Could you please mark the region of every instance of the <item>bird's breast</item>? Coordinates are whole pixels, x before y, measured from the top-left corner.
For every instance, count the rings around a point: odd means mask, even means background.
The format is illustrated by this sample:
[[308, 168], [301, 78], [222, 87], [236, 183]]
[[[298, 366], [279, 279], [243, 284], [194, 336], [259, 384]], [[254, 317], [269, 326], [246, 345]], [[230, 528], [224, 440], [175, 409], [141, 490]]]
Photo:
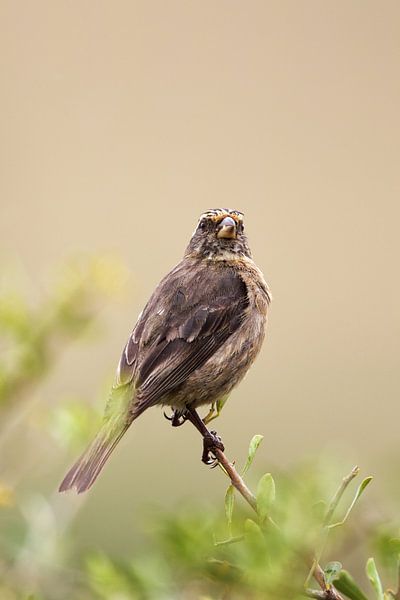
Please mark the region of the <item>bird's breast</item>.
[[251, 260], [251, 265], [245, 264], [238, 271], [246, 286], [248, 303], [240, 326], [234, 331], [217, 351], [198, 369], [191, 374], [181, 388], [175, 392], [171, 398], [166, 401], [176, 407], [191, 403], [198, 406], [215, 402], [222, 397], [227, 396], [232, 390], [243, 378], [260, 351], [265, 335], [267, 320], [267, 313], [270, 297], [268, 287], [260, 271]]

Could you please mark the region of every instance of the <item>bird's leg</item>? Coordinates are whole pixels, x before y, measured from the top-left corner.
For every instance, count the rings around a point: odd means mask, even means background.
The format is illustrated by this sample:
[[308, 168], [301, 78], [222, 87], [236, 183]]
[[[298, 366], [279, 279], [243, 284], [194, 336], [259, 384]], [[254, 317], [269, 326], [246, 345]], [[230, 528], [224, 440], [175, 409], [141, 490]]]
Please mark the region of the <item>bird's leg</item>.
[[181, 414], [183, 413], [175, 408], [171, 416], [167, 415], [164, 411], [164, 417], [172, 423], [170, 424], [174, 427], [178, 427], [182, 425], [186, 422], [187, 418], [185, 414]]
[[217, 417], [219, 413], [215, 414], [216, 410], [216, 408], [215, 403], [212, 403], [208, 412], [203, 419], [203, 423], [206, 424], [207, 424]]
[[224, 452], [224, 446], [221, 439], [215, 431], [209, 431], [205, 424], [197, 412], [192, 406], [188, 406], [185, 414], [186, 420], [190, 421], [198, 430], [203, 437], [203, 449], [202, 460], [205, 464], [212, 465], [216, 465], [218, 462], [214, 454], [214, 457], [210, 456], [210, 453], [213, 454], [213, 450], [218, 449]]
[[218, 418], [221, 413], [222, 409], [226, 402], [228, 398], [228, 396], [224, 396], [215, 402], [211, 404], [210, 409], [206, 416], [204, 417], [203, 422], [206, 424], [210, 423], [214, 419]]

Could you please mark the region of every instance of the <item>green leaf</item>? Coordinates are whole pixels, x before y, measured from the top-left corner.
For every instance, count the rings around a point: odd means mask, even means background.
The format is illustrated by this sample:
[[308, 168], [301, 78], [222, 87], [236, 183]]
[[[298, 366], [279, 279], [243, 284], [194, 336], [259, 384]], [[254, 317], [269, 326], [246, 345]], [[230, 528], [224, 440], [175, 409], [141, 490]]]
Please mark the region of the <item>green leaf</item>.
[[228, 526], [230, 534], [231, 535], [232, 518], [234, 506], [235, 497], [234, 492], [234, 488], [231, 484], [227, 489], [225, 496], [225, 512], [228, 523]]
[[247, 459], [243, 469], [242, 471], [242, 475], [243, 475], [247, 472], [251, 465], [254, 459], [256, 453], [264, 437], [265, 436], [259, 435], [261, 434], [255, 434], [250, 442]]
[[263, 538], [263, 535], [260, 527], [256, 522], [249, 518], [247, 520], [246, 518], [244, 525], [245, 533], [251, 536], [259, 538]]
[[341, 592], [347, 596], [351, 600], [369, 600], [358, 586], [348, 571], [344, 570], [341, 570], [337, 578], [334, 579], [334, 584], [337, 590]]
[[344, 524], [349, 516], [354, 506], [365, 489], [369, 484], [373, 478], [372, 476], [367, 476], [361, 483], [358, 487], [355, 495], [344, 517], [341, 521], [328, 525], [327, 528], [331, 529]]
[[342, 569], [342, 565], [340, 562], [336, 561], [332, 561], [327, 564], [324, 570], [326, 582], [328, 586], [330, 586], [335, 578], [336, 578]]
[[379, 600], [384, 600], [383, 588], [380, 577], [377, 570], [375, 562], [373, 558], [369, 558], [366, 565], [366, 573], [376, 593], [376, 598]]
[[275, 484], [272, 476], [269, 472], [261, 477], [258, 483], [257, 490], [256, 498], [257, 504], [257, 512], [261, 521], [264, 521], [268, 516], [271, 507], [275, 500]]

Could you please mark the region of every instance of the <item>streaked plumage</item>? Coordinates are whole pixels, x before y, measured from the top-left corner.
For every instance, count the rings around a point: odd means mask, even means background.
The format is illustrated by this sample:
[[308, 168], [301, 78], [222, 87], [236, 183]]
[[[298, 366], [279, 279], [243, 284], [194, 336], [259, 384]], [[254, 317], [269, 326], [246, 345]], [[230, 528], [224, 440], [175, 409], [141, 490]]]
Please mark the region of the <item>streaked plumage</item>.
[[260, 271], [253, 261], [243, 228], [243, 214], [227, 209], [213, 209], [203, 214], [181, 261], [157, 286], [139, 318], [122, 354], [115, 381], [106, 409], [102, 427], [93, 442], [69, 472], [60, 486], [60, 492], [75, 487], [79, 493], [91, 486], [112, 451], [132, 422], [146, 409], [155, 405], [170, 405], [176, 412], [184, 414], [186, 407], [195, 408], [224, 401], [234, 387], [243, 377], [259, 351], [264, 337], [267, 309], [270, 299], [268, 287]]

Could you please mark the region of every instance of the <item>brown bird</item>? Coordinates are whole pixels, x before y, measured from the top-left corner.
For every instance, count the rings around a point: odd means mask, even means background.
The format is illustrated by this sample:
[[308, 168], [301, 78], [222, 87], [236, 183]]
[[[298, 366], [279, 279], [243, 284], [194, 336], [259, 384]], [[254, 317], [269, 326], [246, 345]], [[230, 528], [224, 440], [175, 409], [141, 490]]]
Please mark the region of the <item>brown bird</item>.
[[[262, 273], [253, 261], [244, 228], [242, 212], [228, 209], [211, 209], [202, 214], [181, 262], [168, 273], [157, 286], [140, 316], [124, 349], [106, 408], [102, 427], [91, 444], [67, 474], [60, 486], [60, 492], [75, 487], [78, 493], [85, 491], [92, 485], [115, 447], [133, 421], [149, 407], [159, 405], [172, 407], [171, 425], [177, 426], [189, 419], [203, 435], [203, 462], [210, 464], [216, 460], [212, 450], [224, 447], [216, 433], [208, 431], [206, 424], [219, 413], [232, 389], [241, 381], [260, 350], [265, 331], [270, 294]], [[210, 406], [210, 411], [202, 421], [196, 409], [203, 405]]]

